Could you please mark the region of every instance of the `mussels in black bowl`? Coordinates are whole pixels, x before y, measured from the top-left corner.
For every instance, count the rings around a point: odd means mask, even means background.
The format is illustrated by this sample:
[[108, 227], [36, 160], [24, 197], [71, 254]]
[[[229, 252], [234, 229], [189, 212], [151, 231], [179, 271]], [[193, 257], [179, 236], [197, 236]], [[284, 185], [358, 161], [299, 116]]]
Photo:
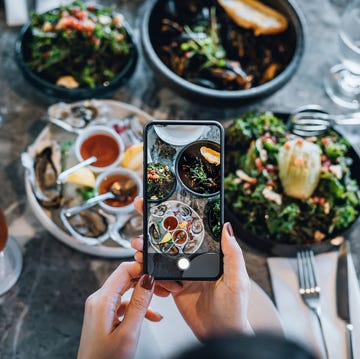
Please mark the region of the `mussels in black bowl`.
[[176, 160], [176, 169], [178, 178], [187, 190], [191, 193], [201, 197], [208, 197], [213, 196], [219, 193], [221, 180], [220, 177], [220, 145], [216, 142], [205, 140], [194, 142], [183, 148]]

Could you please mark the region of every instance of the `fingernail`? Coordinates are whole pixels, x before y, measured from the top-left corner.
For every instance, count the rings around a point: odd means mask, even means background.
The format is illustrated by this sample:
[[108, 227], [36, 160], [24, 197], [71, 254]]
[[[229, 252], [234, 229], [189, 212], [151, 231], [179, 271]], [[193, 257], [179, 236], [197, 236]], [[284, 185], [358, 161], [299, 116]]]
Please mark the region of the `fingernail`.
[[141, 286], [145, 289], [147, 290], [151, 290], [153, 287], [154, 281], [154, 277], [148, 274], [145, 274], [142, 278], [141, 282]]
[[226, 224], [226, 228], [228, 233], [230, 237], [234, 237], [234, 232], [232, 226], [230, 222], [227, 222]]

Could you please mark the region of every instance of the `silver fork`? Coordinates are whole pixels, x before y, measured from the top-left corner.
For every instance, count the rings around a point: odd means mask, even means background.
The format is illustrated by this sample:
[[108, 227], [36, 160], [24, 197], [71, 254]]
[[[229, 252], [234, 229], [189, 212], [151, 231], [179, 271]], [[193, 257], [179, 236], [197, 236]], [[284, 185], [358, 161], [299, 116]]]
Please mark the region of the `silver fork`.
[[309, 308], [316, 316], [318, 320], [322, 338], [323, 344], [325, 351], [326, 358], [329, 359], [329, 355], [324, 333], [323, 327], [321, 319], [320, 294], [320, 289], [315, 268], [314, 259], [314, 254], [312, 250], [303, 250], [297, 253], [298, 272], [299, 284], [299, 292], [304, 302]]
[[341, 125], [345, 126], [350, 125], [360, 125], [360, 112], [349, 113], [342, 115], [334, 115], [326, 113], [319, 105], [307, 105], [298, 108], [290, 115], [287, 124], [288, 130], [297, 135], [304, 137], [318, 136], [325, 132], [330, 128], [336, 125]]

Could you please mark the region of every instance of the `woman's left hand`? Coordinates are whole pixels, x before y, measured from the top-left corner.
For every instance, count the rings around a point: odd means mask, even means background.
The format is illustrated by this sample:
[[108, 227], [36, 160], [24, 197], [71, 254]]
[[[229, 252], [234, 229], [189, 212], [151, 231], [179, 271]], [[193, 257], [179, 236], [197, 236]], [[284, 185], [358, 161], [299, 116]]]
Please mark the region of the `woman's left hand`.
[[[148, 275], [142, 275], [142, 267], [139, 263], [133, 262], [124, 262], [113, 272], [100, 289], [88, 297], [86, 301], [84, 318], [79, 350], [78, 353], [78, 359], [103, 359], [107, 358], [118, 359], [132, 358], [135, 354], [141, 327], [144, 317], [154, 321], [160, 321], [163, 316], [148, 309], [153, 294], [154, 286], [154, 280], [152, 276]], [[122, 301], [122, 295], [134, 285], [135, 287], [130, 302], [126, 302]], [[118, 318], [123, 316], [122, 321]]]

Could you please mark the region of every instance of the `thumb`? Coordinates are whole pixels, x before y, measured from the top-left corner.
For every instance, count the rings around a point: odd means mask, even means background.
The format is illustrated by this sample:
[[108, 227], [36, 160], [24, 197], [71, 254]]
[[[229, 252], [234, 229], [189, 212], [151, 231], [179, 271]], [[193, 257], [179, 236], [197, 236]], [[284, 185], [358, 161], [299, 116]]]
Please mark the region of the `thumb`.
[[154, 279], [150, 274], [146, 274], [142, 276], [134, 289], [121, 326], [123, 326], [134, 333], [139, 333], [141, 328], [142, 323], [147, 311], [151, 301], [153, 293], [154, 287]]
[[242, 251], [235, 237], [231, 224], [228, 221], [223, 227], [221, 240], [221, 244], [224, 257], [223, 256], [224, 266], [224, 271], [223, 278], [225, 282], [232, 286], [238, 285], [239, 281], [245, 283], [249, 280], [246, 268], [245, 262]]

